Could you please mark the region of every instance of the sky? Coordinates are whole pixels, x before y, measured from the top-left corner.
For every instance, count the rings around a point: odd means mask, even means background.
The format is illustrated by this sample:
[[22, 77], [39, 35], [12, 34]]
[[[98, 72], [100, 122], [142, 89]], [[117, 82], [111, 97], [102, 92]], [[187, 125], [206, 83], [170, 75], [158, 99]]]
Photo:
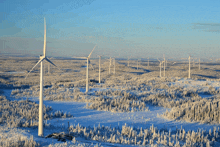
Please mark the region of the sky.
[[53, 0], [0, 0], [0, 54], [7, 55], [30, 56], [38, 56], [43, 53], [44, 17], [46, 18], [47, 30], [47, 56], [58, 57], [73, 57], [88, 56], [96, 44], [97, 46], [92, 55], [95, 58], [100, 55], [124, 58], [163, 58], [163, 56], [170, 58], [187, 58], [189, 55], [196, 58], [219, 58], [220, 48], [220, 0], [186, 0], [182, 1], [172, 0], [83, 0], [67, 0], [63, 1]]

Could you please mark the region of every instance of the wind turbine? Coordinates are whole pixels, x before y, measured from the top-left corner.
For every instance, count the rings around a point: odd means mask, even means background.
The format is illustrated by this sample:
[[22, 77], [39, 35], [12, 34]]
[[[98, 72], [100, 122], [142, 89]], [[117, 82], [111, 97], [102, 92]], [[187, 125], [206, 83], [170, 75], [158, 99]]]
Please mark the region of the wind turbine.
[[199, 59], [199, 71], [200, 69], [200, 57]]
[[43, 72], [44, 74], [43, 69], [44, 69], [43, 67], [44, 63], [43, 61], [45, 60], [51, 64], [56, 67], [60, 70], [59, 68], [46, 57], [46, 20], [44, 17], [44, 42], [43, 51], [43, 55], [40, 55], [40, 59], [36, 64], [29, 72], [26, 76], [25, 78], [25, 80], [28, 76], [39, 63], [41, 63], [40, 74], [40, 86], [39, 103], [39, 115], [38, 132], [38, 136], [42, 136], [42, 138], [44, 134], [43, 133]]
[[[48, 65], [48, 74], [50, 74], [51, 68], [49, 62]], [[52, 58], [51, 56], [50, 61]], [[49, 58], [48, 57], [48, 59], [49, 59]]]
[[87, 60], [87, 64], [86, 75], [86, 94], [88, 92], [89, 88], [89, 69], [88, 71], [89, 66], [88, 68], [89, 64], [90, 60], [89, 60], [92, 53], [96, 47], [98, 45], [95, 45], [95, 46], [91, 52], [88, 57], [74, 57], [72, 58], [86, 59]]
[[112, 60], [110, 56], [109, 63], [109, 75], [111, 72], [111, 60]]
[[[52, 73], [51, 72], [51, 68], [49, 62], [48, 64], [48, 74]], [[47, 58], [51, 60], [52, 59], [54, 58], [52, 56], [51, 58]]]
[[120, 56], [114, 56], [113, 60], [114, 72], [115, 75], [115, 67], [116, 69], [115, 61], [116, 63], [115, 59]]
[[101, 55], [99, 55], [99, 83], [101, 83]]
[[158, 58], [158, 60], [160, 63], [160, 77], [162, 77], [161, 72], [161, 64], [165, 61], [160, 61]]

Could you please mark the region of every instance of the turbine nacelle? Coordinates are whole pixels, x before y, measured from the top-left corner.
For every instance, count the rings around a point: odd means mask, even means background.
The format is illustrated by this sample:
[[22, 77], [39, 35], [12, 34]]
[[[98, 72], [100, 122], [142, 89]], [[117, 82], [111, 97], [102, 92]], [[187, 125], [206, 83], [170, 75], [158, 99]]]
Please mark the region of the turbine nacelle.
[[25, 80], [28, 76], [34, 69], [37, 65], [45, 60], [51, 64], [56, 67], [62, 72], [61, 69], [60, 69], [51, 61], [46, 57], [41, 55], [40, 54], [40, 59], [35, 65], [28, 73], [25, 78]]

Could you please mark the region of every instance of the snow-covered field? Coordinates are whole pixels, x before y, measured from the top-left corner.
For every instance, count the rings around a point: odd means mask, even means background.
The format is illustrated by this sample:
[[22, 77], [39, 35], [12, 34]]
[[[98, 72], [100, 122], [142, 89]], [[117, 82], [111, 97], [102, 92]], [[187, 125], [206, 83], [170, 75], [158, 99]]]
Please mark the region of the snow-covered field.
[[[56, 68], [50, 69], [51, 73], [47, 73], [46, 67], [44, 95], [45, 99], [44, 104], [48, 110], [48, 117], [46, 117], [44, 131], [44, 137], [38, 137], [37, 134], [38, 129], [36, 125], [20, 126], [15, 128], [10, 126], [6, 116], [16, 114], [11, 106], [16, 107], [15, 103], [7, 104], [6, 100], [2, 99], [1, 113], [0, 140], [1, 138], [0, 146], [9, 146], [14, 145], [4, 143], [14, 141], [21, 145], [30, 145], [30, 142], [35, 145], [44, 146], [136, 146], [140, 145], [147, 146], [220, 146], [220, 132], [219, 128], [220, 120], [219, 109], [220, 75], [217, 70], [220, 66], [216, 64], [210, 67], [203, 63], [200, 70], [196, 67], [191, 68], [192, 78], [188, 80], [187, 64], [183, 66], [178, 66], [172, 63], [166, 67], [166, 77], [159, 77], [159, 63], [151, 62], [150, 68], [143, 60], [136, 69], [136, 61], [130, 61], [129, 68], [126, 61], [121, 60], [116, 65], [116, 74], [109, 74], [109, 64], [107, 60], [103, 60], [102, 65], [102, 84], [94, 82], [98, 77], [98, 64], [97, 60], [91, 60], [94, 70], [90, 69], [90, 85], [90, 90], [88, 94], [85, 94], [85, 74], [84, 61], [58, 60], [54, 60], [55, 64], [62, 68], [65, 74], [61, 73]], [[25, 73], [35, 64], [34, 60], [21, 61], [19, 65], [15, 66], [17, 59], [6, 59], [1, 61], [1, 95], [6, 97], [7, 101], [16, 101], [29, 104], [30, 108], [27, 113], [31, 113], [36, 109], [31, 107], [32, 105], [38, 107], [39, 83], [39, 67], [34, 71], [27, 80], [24, 80]], [[18, 113], [23, 116], [25, 124], [30, 123], [33, 118], [27, 118], [27, 114]], [[3, 113], [3, 110], [10, 110], [9, 114]]]

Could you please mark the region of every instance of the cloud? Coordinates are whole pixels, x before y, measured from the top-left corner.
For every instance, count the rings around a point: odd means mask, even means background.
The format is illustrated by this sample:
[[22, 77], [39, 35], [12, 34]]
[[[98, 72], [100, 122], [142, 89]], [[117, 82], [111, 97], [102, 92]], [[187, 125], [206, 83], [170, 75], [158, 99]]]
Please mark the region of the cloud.
[[202, 30], [203, 31], [208, 32], [212, 32], [219, 33], [220, 31], [220, 23], [193, 23], [192, 29]]

